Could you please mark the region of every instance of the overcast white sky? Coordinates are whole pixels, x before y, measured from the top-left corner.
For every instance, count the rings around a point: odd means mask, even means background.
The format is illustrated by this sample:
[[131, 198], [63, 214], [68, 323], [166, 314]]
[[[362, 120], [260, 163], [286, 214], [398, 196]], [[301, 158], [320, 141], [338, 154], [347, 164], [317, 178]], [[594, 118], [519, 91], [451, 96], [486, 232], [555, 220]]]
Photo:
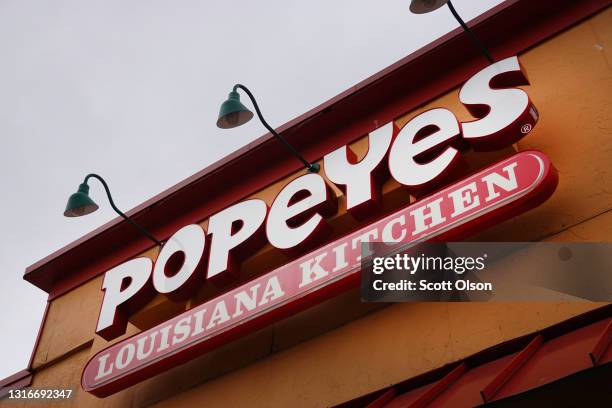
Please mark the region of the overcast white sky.
[[[222, 131], [214, 127], [218, 108], [235, 82], [247, 84], [255, 94], [268, 121], [275, 127], [283, 124], [457, 27], [447, 8], [416, 17], [408, 11], [410, 0], [301, 0], [238, 1], [100, 0], [0, 0], [0, 275], [0, 379], [27, 367], [46, 301], [46, 293], [22, 280], [24, 268], [115, 217], [99, 185], [92, 181], [92, 196], [101, 206], [99, 211], [85, 218], [68, 219], [61, 216], [67, 199], [88, 172], [97, 172], [107, 179], [118, 205], [126, 211], [265, 133], [263, 127], [255, 120], [238, 129]], [[459, 12], [467, 21], [502, 1], [501, 0], [454, 0]]]

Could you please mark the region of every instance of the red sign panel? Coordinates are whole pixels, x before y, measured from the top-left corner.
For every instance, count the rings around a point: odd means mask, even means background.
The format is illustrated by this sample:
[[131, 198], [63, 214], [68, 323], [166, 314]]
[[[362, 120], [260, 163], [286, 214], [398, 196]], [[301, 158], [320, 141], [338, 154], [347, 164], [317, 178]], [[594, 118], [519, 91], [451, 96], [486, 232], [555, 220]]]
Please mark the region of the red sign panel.
[[104, 397], [184, 362], [249, 332], [259, 329], [274, 321], [319, 302], [359, 283], [362, 242], [376, 241], [406, 243], [436, 239], [461, 239], [476, 231], [537, 206], [551, 195], [557, 184], [556, 172], [545, 155], [537, 151], [525, 151], [514, 155], [410, 205], [382, 219], [314, 251], [159, 325], [117, 343], [93, 356], [87, 363], [82, 376], [82, 385], [85, 390], [99, 397]]

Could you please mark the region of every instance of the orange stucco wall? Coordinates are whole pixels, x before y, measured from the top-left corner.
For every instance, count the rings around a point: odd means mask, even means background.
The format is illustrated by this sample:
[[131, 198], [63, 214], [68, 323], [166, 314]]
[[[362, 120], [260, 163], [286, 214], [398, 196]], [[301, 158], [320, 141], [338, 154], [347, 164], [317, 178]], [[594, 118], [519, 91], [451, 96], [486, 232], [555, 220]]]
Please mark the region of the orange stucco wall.
[[[268, 407], [328, 406], [348, 400], [462, 358], [482, 349], [547, 326], [601, 305], [583, 302], [502, 303], [419, 303], [385, 306], [360, 304], [358, 293], [353, 291], [202, 357], [105, 399], [98, 399], [80, 390], [80, 377], [83, 366], [89, 357], [109, 344], [94, 333], [102, 296], [101, 276], [52, 301], [33, 363], [33, 387], [71, 387], [77, 394], [67, 404], [91, 407], [137, 406], [152, 405], [162, 407], [188, 406], [227, 407], [239, 406]], [[482, 233], [476, 240], [611, 241], [612, 235], [612, 13], [609, 9], [525, 53], [520, 57], [532, 84], [526, 89], [542, 115], [534, 131], [514, 147], [518, 149], [535, 148], [545, 151], [559, 171], [561, 183], [552, 198], [536, 209]], [[193, 301], [175, 304], [160, 296], [133, 318], [126, 336], [164, 320], [213, 294], [214, 288], [205, 287]], [[458, 101], [456, 90], [397, 120], [399, 127], [419, 112], [435, 106], [449, 107], [461, 119], [469, 119], [468, 113]], [[248, 260], [250, 275], [283, 261], [270, 248], [265, 248]], [[411, 198], [395, 183], [390, 180], [384, 190], [392, 206], [404, 203]], [[253, 195], [270, 203], [278, 190], [296, 175], [291, 175]], [[341, 213], [333, 221], [338, 230], [351, 227], [356, 221]], [[354, 143], [354, 149], [363, 154], [368, 145], [365, 139]], [[496, 159], [495, 155], [474, 157], [471, 163]], [[142, 254], [155, 258], [156, 249]], [[343, 208], [342, 193], [335, 188]], [[3, 399], [2, 404], [21, 406]]]

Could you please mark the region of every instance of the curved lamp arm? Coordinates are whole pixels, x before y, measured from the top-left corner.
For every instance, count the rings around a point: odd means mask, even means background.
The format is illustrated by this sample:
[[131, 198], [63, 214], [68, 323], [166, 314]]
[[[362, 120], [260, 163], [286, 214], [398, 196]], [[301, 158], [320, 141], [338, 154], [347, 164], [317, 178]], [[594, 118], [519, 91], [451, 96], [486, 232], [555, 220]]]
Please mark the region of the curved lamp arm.
[[254, 106], [256, 113], [258, 117], [261, 122], [269, 132], [282, 142], [289, 151], [304, 164], [308, 171], [316, 173], [320, 170], [320, 165], [317, 163], [311, 163], [306, 160], [287, 140], [278, 133], [268, 124], [264, 118], [254, 97], [250, 90], [245, 86], [241, 84], [236, 84], [233, 88], [234, 91], [237, 91], [237, 89], [241, 89], [247, 94]]
[[114, 211], [136, 228], [144, 235], [150, 240], [159, 246], [163, 246], [163, 242], [159, 241], [154, 237], [143, 227], [137, 223], [121, 211], [117, 207], [114, 202], [108, 186], [105, 180], [100, 176], [96, 174], [92, 173], [85, 176], [84, 182], [86, 185], [89, 179], [94, 178], [98, 180], [103, 186], [105, 190], [110, 204]]
[[480, 50], [488, 60], [490, 63], [494, 63], [494, 61], [490, 54], [488, 50], [471, 29], [467, 25], [458, 14], [450, 0], [448, 0], [447, 5], [450, 11], [455, 18], [459, 23], [464, 30], [464, 31], [468, 33], [474, 43]]

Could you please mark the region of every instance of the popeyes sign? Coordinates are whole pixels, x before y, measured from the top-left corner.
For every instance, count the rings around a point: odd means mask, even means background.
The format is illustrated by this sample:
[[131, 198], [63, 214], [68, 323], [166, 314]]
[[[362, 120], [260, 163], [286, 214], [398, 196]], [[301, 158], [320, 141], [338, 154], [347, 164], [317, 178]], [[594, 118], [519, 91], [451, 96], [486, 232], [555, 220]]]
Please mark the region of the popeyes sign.
[[[354, 284], [359, 278], [362, 242], [408, 243], [433, 239], [460, 239], [472, 232], [534, 207], [551, 195], [557, 184], [556, 172], [545, 155], [537, 151], [523, 151], [480, 171], [371, 224], [366, 226], [159, 325], [115, 344], [93, 356], [83, 370], [82, 385], [85, 390], [102, 398], [289, 314], [309, 306]], [[281, 250], [294, 250], [322, 239], [327, 226], [326, 218], [337, 212], [337, 198], [323, 177], [317, 174], [307, 174], [294, 179], [281, 190], [270, 207], [261, 199], [247, 199], [210, 216], [207, 231], [197, 224], [185, 226], [167, 240], [155, 262], [145, 257], [132, 259], [106, 272], [103, 282], [104, 295], [96, 330], [107, 341], [125, 333], [128, 316], [158, 293], [166, 294], [172, 300], [188, 299], [206, 279], [224, 279], [238, 272], [241, 260], [267, 243]], [[345, 192], [347, 211], [357, 217], [370, 212], [380, 199], [381, 174], [389, 174], [399, 183], [414, 191], [423, 191], [457, 168], [461, 154], [455, 146], [462, 140], [477, 151], [494, 150], [513, 144], [532, 130], [539, 117], [526, 92], [515, 86], [528, 84], [517, 57], [511, 57], [488, 66], [469, 79], [460, 90], [459, 99], [477, 119], [460, 123], [452, 112], [443, 108], [428, 110], [415, 117], [399, 130], [390, 122], [369, 134], [369, 150], [358, 163], [348, 145], [331, 152], [323, 158], [323, 167], [329, 180]]]

